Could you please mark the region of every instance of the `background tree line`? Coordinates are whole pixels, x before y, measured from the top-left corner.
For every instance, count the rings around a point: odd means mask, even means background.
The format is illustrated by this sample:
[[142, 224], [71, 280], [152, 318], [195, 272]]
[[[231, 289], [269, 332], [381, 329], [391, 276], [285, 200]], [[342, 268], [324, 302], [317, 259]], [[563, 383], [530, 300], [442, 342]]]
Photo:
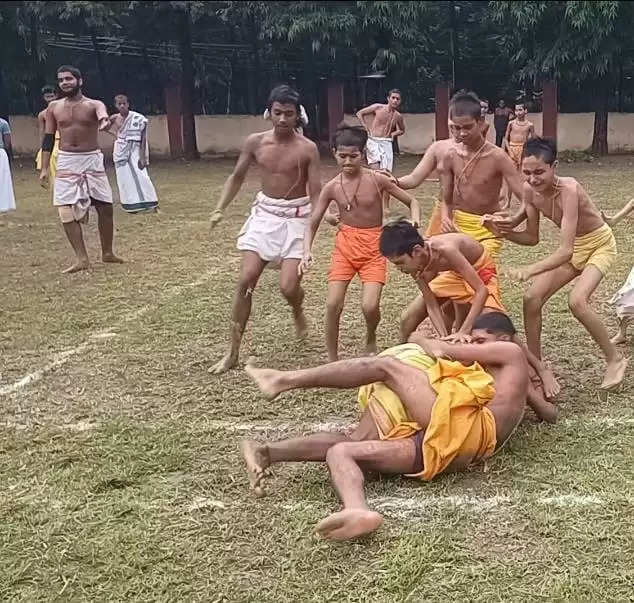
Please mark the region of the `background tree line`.
[[[372, 1], [363, 2], [221, 1], [34, 2], [26, 1], [0, 3], [0, 115], [36, 113], [41, 107], [40, 87], [54, 81], [56, 67], [69, 62], [83, 70], [86, 92], [110, 102], [114, 93], [126, 91], [138, 109], [147, 113], [164, 113], [164, 87], [181, 84], [186, 155], [196, 157], [194, 114], [261, 113], [270, 86], [286, 81], [298, 87], [314, 124], [325, 93], [325, 82], [335, 77], [345, 83], [345, 109], [352, 112], [365, 102], [377, 101], [390, 86], [402, 89], [406, 112], [433, 112], [434, 84], [448, 80], [454, 89], [469, 88], [491, 101], [525, 99], [539, 110], [539, 94], [543, 80], [557, 78], [560, 84], [560, 111], [595, 111], [594, 152], [607, 153], [608, 110], [634, 111], [634, 52], [631, 29], [634, 24], [634, 3], [627, 1], [569, 2], [504, 2], [450, 1], [428, 2]], [[378, 73], [385, 78], [362, 77]]]

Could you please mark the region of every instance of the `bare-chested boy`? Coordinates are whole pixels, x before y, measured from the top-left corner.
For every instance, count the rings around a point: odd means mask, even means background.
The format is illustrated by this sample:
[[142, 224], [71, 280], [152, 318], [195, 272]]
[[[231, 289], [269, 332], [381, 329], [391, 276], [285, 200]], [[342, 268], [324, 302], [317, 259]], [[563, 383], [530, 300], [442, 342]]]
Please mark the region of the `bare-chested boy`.
[[[45, 133], [46, 119], [46, 114], [49, 104], [57, 99], [57, 92], [53, 86], [46, 85], [41, 89], [42, 98], [46, 104], [46, 108], [39, 112], [37, 117], [39, 134], [39, 140], [42, 141]], [[55, 143], [51, 155], [49, 166], [50, 180], [54, 181], [55, 177], [57, 158], [59, 150], [59, 132], [55, 132]], [[41, 172], [42, 164], [41, 156], [43, 151], [39, 148], [36, 158], [36, 169], [38, 173]]]
[[482, 216], [491, 213], [487, 208], [499, 208], [502, 183], [504, 179], [513, 193], [521, 199], [523, 181], [507, 154], [500, 148], [485, 140], [482, 131], [482, 118], [480, 102], [474, 93], [457, 93], [451, 100], [449, 110], [450, 125], [452, 133], [458, 144], [448, 150], [443, 161], [441, 176], [443, 199], [441, 206], [441, 228], [443, 232], [457, 231], [469, 235], [482, 243], [494, 260], [498, 259], [502, 244], [502, 239], [482, 224]]
[[527, 364], [521, 349], [513, 343], [453, 344], [416, 335], [413, 342], [386, 350], [377, 357], [341, 361], [303, 370], [280, 371], [247, 367], [247, 371], [269, 400], [282, 392], [300, 388], [359, 388], [358, 398], [363, 412], [359, 425], [351, 435], [325, 432], [278, 442], [244, 441], [241, 446], [252, 490], [261, 497], [269, 467], [274, 463], [308, 461], [327, 463], [333, 485], [344, 508], [322, 520], [315, 529], [321, 536], [333, 540], [346, 540], [359, 537], [377, 530], [383, 522], [382, 516], [368, 507], [364, 492], [364, 470], [388, 474], [403, 474], [429, 481], [441, 473], [457, 471], [488, 457], [501, 448], [522, 418], [528, 383]]
[[486, 140], [490, 126], [490, 124], [486, 121], [486, 117], [489, 112], [489, 102], [485, 99], [481, 99], [480, 103], [481, 107], [481, 114], [483, 123], [482, 127], [483, 136]]
[[87, 222], [91, 205], [96, 208], [102, 252], [102, 262], [119, 263], [123, 261], [113, 253], [113, 214], [112, 193], [104, 167], [103, 156], [97, 141], [98, 130], [107, 130], [110, 123], [105, 105], [100, 101], [87, 98], [82, 93], [82, 76], [77, 68], [69, 66], [61, 66], [56, 72], [62, 98], [51, 102], [46, 112], [45, 134], [42, 146], [42, 168], [39, 180], [44, 187], [48, 186], [50, 158], [54, 145], [54, 135], [57, 130], [60, 134], [59, 154], [54, 184], [53, 199], [68, 239], [76, 255], [76, 262], [63, 272], [71, 273], [89, 268], [89, 260], [83, 238], [81, 225]]
[[[520, 281], [533, 281], [524, 296], [524, 321], [528, 348], [541, 359], [542, 308], [551, 296], [572, 280], [577, 279], [569, 296], [569, 306], [573, 314], [582, 324], [601, 348], [607, 359], [607, 365], [601, 388], [607, 390], [614, 388], [622, 382], [628, 362], [610, 339], [607, 329], [590, 304], [590, 298], [613, 263], [617, 254], [616, 242], [611, 230], [586, 192], [574, 178], [556, 176], [556, 146], [552, 140], [535, 137], [526, 142], [522, 170], [526, 180], [523, 207], [517, 215], [509, 218], [487, 217], [488, 223], [505, 234], [506, 238], [519, 244], [536, 245], [539, 241], [539, 224], [541, 213], [561, 229], [561, 239], [558, 249], [548, 257], [531, 265], [509, 272]], [[526, 218], [526, 229], [520, 232], [510, 230], [520, 224]]]
[[238, 235], [237, 247], [243, 254], [232, 310], [230, 347], [224, 357], [209, 370], [216, 375], [222, 373], [237, 365], [242, 335], [251, 312], [252, 296], [262, 271], [269, 262], [280, 265], [280, 290], [292, 309], [298, 335], [303, 336], [307, 328], [303, 310], [304, 293], [300, 285], [301, 275], [297, 269], [304, 255], [304, 234], [312, 206], [316, 205], [320, 193], [319, 154], [315, 144], [295, 131], [300, 119], [299, 94], [289, 86], [284, 85], [274, 88], [270, 94], [267, 106], [274, 129], [249, 135], [232, 173], [226, 181], [217, 206], [211, 217], [211, 227], [215, 226], [222, 218], [224, 210], [238, 193], [252, 164], [259, 166], [262, 190], [256, 195], [250, 215]]
[[515, 165], [517, 170], [521, 171], [522, 155], [524, 147], [527, 140], [535, 136], [534, 124], [526, 119], [527, 113], [526, 106], [522, 103], [515, 104], [515, 119], [509, 121], [504, 138], [503, 147], [507, 152]]
[[[380, 169], [393, 172], [393, 153], [392, 140], [405, 133], [405, 127], [403, 117], [397, 110], [401, 104], [401, 95], [399, 89], [391, 89], [387, 97], [387, 104], [375, 103], [358, 111], [356, 115], [369, 134], [366, 149], [368, 167], [372, 169]], [[370, 127], [366, 122], [366, 116], [374, 116]]]
[[335, 133], [333, 153], [342, 172], [323, 187], [317, 204], [313, 210], [304, 241], [304, 258], [300, 266], [300, 272], [305, 272], [312, 261], [312, 248], [315, 236], [326, 211], [332, 200], [338, 204], [339, 226], [328, 276], [326, 339], [329, 362], [338, 359], [339, 324], [349, 283], [357, 273], [362, 281], [362, 310], [366, 323], [366, 354], [376, 354], [376, 329], [380, 320], [380, 298], [387, 274], [387, 263], [379, 249], [379, 240], [383, 218], [383, 198], [386, 193], [393, 196], [412, 209], [412, 219], [417, 223], [420, 219], [420, 211], [417, 200], [401, 189], [386, 175], [362, 168], [363, 153], [367, 139], [367, 132], [361, 128], [342, 126]]

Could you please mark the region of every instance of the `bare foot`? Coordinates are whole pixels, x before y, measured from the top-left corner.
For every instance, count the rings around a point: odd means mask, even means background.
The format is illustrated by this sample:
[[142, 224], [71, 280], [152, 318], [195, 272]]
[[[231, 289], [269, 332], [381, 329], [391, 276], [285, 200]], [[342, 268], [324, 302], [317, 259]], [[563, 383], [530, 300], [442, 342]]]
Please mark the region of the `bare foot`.
[[616, 345], [626, 343], [627, 337], [626, 339], [626, 334], [623, 330], [619, 330], [619, 331], [616, 335], [612, 337], [610, 341], [614, 344]]
[[261, 444], [253, 440], [245, 440], [240, 443], [240, 450], [247, 467], [248, 476], [251, 488], [256, 496], [260, 497], [264, 495], [263, 488], [264, 482], [264, 478], [270, 475], [268, 468], [271, 464], [266, 445]]
[[556, 397], [560, 392], [561, 388], [551, 369], [546, 368], [540, 375], [543, 387], [545, 397], [549, 400]]
[[376, 339], [372, 338], [374, 339], [369, 340], [371, 339], [366, 340], [366, 344], [365, 353], [366, 356], [374, 356], [377, 354], [377, 350]]
[[353, 539], [369, 534], [379, 528], [383, 522], [383, 518], [379, 513], [361, 508], [350, 508], [332, 514], [320, 522], [316, 527], [316, 531], [324, 538], [337, 541]]
[[618, 387], [623, 380], [628, 363], [628, 359], [620, 355], [615, 361], [608, 363], [600, 389], [609, 391]]
[[84, 261], [79, 261], [74, 264], [70, 267], [62, 271], [63, 274], [70, 274], [89, 269], [90, 265], [88, 260], [82, 260]]
[[102, 257], [102, 262], [107, 263], [116, 263], [120, 264], [124, 263], [124, 260], [116, 256], [112, 253], [107, 253], [109, 254], [103, 254]]
[[207, 370], [209, 373], [215, 375], [219, 375], [224, 373], [233, 368], [237, 365], [238, 360], [238, 356], [234, 355], [229, 352], [219, 361]]
[[281, 385], [281, 371], [272, 369], [260, 368], [254, 366], [250, 358], [245, 367], [245, 370], [258, 387], [267, 400], [273, 400], [284, 390]]
[[302, 308], [294, 315], [294, 319], [296, 334], [297, 338], [301, 340], [305, 339], [307, 335], [308, 331], [308, 324]]

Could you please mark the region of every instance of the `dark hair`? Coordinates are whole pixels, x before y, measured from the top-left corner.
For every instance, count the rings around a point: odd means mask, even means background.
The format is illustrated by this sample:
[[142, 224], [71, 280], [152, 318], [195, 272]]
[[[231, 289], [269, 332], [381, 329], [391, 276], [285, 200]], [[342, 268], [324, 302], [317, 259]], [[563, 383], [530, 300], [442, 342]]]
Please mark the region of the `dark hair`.
[[115, 100], [120, 97], [124, 97], [125, 99], [129, 101], [129, 98], [127, 94], [123, 93], [118, 93], [113, 96], [114, 100]]
[[388, 258], [407, 254], [411, 256], [413, 249], [416, 245], [423, 246], [424, 240], [417, 229], [408, 221], [402, 218], [395, 221], [390, 222], [383, 226], [380, 237], [379, 244], [380, 251], [383, 256]]
[[474, 92], [458, 91], [451, 99], [449, 107], [449, 112], [450, 116], [468, 116], [477, 119], [481, 119], [481, 109], [480, 100]]
[[345, 124], [340, 124], [337, 128], [333, 142], [333, 148], [336, 149], [341, 146], [347, 146], [356, 147], [361, 151], [363, 151], [367, 142], [368, 134], [366, 130], [359, 126], [352, 126]]
[[42, 96], [46, 94], [57, 94], [56, 88], [50, 85], [46, 85], [41, 88], [41, 92]]
[[496, 312], [487, 312], [479, 315], [474, 322], [473, 326], [473, 330], [478, 329], [484, 329], [493, 334], [499, 333], [513, 336], [516, 334], [516, 330], [509, 316], [504, 313], [495, 311]]
[[527, 157], [532, 156], [543, 159], [546, 164], [551, 165], [553, 164], [557, 157], [557, 149], [555, 141], [553, 139], [540, 137], [534, 137], [529, 139], [528, 139], [524, 146], [523, 157]]
[[271, 110], [273, 103], [277, 102], [281, 104], [294, 104], [299, 118], [300, 112], [300, 98], [299, 93], [288, 85], [279, 85], [272, 89], [269, 96], [267, 106], [269, 110]]
[[393, 94], [397, 94], [401, 95], [401, 93], [400, 89], [394, 88], [390, 90], [389, 91], [387, 96], [389, 97]]
[[523, 102], [516, 102], [514, 106], [516, 108], [520, 106], [524, 108], [526, 107], [525, 103]]
[[56, 72], [58, 74], [64, 72], [70, 72], [77, 80], [82, 79], [82, 75], [80, 71], [80, 70], [73, 66], [67, 65], [63, 65], [59, 67], [58, 68]]

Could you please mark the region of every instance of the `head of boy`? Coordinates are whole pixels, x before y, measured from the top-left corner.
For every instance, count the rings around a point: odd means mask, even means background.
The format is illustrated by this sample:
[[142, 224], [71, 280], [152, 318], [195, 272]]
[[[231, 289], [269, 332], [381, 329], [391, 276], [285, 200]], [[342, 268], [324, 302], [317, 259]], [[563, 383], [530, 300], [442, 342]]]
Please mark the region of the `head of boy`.
[[47, 105], [51, 102], [57, 99], [57, 94], [54, 87], [49, 85], [44, 85], [41, 90], [42, 97]]
[[541, 193], [550, 189], [553, 185], [555, 177], [555, 171], [557, 164], [557, 151], [555, 142], [551, 139], [539, 137], [535, 137], [528, 140], [524, 146], [522, 165], [522, 171], [528, 183], [536, 192]]
[[489, 105], [488, 100], [484, 99], [483, 98], [480, 102], [481, 110], [481, 114], [483, 118], [488, 114], [489, 109]]
[[281, 85], [274, 88], [269, 95], [267, 106], [274, 129], [278, 134], [287, 135], [293, 133], [295, 128], [300, 124], [300, 100], [299, 93], [288, 85]]
[[338, 165], [344, 173], [351, 174], [355, 173], [359, 171], [363, 162], [364, 156], [364, 152], [368, 136], [367, 132], [364, 128], [344, 125], [340, 125], [336, 131], [333, 143], [333, 153]]
[[395, 110], [399, 108], [401, 104], [401, 93], [399, 89], [393, 89], [388, 92], [387, 99], [389, 107]]
[[118, 112], [124, 117], [128, 116], [129, 110], [129, 101], [128, 97], [124, 94], [117, 94], [114, 98], [115, 106]]
[[80, 93], [83, 82], [82, 76], [80, 70], [73, 66], [67, 65], [61, 65], [57, 71], [57, 82], [62, 97], [70, 98]]
[[382, 229], [379, 242], [380, 253], [385, 257], [401, 272], [412, 275], [418, 273], [425, 265], [427, 257], [423, 238], [413, 224], [404, 219], [399, 219], [385, 225]]
[[467, 144], [474, 144], [480, 141], [482, 137], [482, 116], [480, 100], [473, 92], [461, 92], [455, 94], [450, 101], [449, 112], [449, 116], [452, 126], [452, 133], [455, 139], [459, 142]]
[[479, 315], [475, 320], [471, 334], [472, 342], [478, 344], [499, 341], [512, 341], [515, 334], [516, 330], [510, 318], [505, 314], [501, 312], [488, 312]]
[[522, 119], [527, 115], [527, 111], [525, 106], [524, 103], [516, 103], [514, 112], [517, 118]]

